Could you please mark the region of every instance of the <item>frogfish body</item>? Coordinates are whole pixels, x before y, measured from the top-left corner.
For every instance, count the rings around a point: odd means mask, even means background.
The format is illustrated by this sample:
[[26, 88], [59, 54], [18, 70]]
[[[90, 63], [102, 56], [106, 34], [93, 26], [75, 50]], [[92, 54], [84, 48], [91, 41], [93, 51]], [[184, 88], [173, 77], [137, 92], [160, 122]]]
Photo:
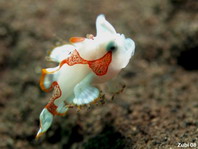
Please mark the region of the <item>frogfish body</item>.
[[90, 34], [85, 37], [74, 37], [70, 38], [70, 44], [63, 45], [52, 50], [50, 56], [50, 60], [60, 63], [57, 67], [53, 68], [42, 69], [42, 73], [40, 83], [40, 88], [46, 92], [49, 92], [53, 90], [53, 94], [49, 102], [42, 111], [40, 115], [40, 128], [36, 136], [39, 137], [48, 130], [52, 123], [54, 115], [65, 115], [69, 108], [68, 104], [69, 105], [75, 105], [80, 106], [92, 103], [99, 98], [100, 94], [99, 89], [95, 87], [95, 84], [103, 83], [115, 77], [122, 69], [126, 67], [129, 61], [134, 54], [135, 49], [135, 45], [133, 39], [127, 38], [122, 34], [117, 33], [112, 25], [105, 19], [104, 15], [99, 15], [96, 20], [96, 37]]

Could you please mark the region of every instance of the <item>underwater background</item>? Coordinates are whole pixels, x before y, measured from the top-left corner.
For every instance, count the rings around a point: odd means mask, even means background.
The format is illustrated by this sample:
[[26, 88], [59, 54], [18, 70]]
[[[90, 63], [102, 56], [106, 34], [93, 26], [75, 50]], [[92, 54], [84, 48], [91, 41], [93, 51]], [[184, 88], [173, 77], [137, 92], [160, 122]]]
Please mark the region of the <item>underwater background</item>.
[[[170, 148], [174, 149], [178, 148], [178, 143], [193, 143], [198, 147], [198, 41], [198, 0], [168, 0], [164, 1], [154, 0], [107, 0], [57, 0], [59, 1], [49, 0], [36, 1], [28, 0], [0, 0], [0, 104], [0, 149], [91, 149], [109, 149]], [[52, 126], [46, 134], [38, 140], [35, 140], [35, 136], [39, 127], [39, 116], [41, 111], [48, 101], [51, 95], [41, 91], [39, 84], [39, 80], [41, 73], [41, 69], [54, 66], [54, 64], [47, 62], [45, 58], [48, 52], [57, 45], [60, 45], [68, 41], [71, 36], [85, 36], [90, 33], [95, 34], [95, 19], [100, 13], [105, 14], [107, 20], [114, 26], [117, 31], [134, 40], [136, 44], [136, 52], [126, 69], [121, 72], [117, 81], [123, 83], [127, 86], [124, 91], [111, 100], [111, 94], [108, 92], [104, 101], [82, 110], [72, 109], [63, 117], [55, 117]], [[102, 88], [115, 86], [110, 84], [101, 85]]]

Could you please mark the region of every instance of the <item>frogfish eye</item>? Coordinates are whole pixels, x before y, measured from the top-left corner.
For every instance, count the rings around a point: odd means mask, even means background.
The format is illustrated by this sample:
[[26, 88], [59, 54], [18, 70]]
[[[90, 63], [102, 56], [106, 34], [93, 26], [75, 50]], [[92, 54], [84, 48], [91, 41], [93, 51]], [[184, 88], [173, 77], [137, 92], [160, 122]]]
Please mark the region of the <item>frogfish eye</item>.
[[107, 45], [106, 49], [108, 52], [111, 51], [115, 51], [117, 48], [116, 44], [113, 42], [111, 42]]

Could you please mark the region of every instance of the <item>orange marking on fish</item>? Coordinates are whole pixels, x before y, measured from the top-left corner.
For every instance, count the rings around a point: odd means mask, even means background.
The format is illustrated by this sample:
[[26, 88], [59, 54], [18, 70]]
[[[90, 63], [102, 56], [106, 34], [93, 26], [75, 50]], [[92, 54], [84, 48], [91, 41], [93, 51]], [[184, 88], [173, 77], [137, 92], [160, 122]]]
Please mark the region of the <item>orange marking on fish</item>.
[[40, 86], [42, 90], [46, 92], [50, 92], [53, 88], [52, 86], [48, 89], [46, 89], [44, 85], [44, 81], [46, 74], [55, 73], [53, 72], [49, 72], [45, 69], [42, 69], [42, 72], [40, 80]]
[[50, 87], [51, 88], [46, 89], [44, 85], [44, 81], [46, 74], [51, 74], [59, 70], [64, 64], [69, 64], [67, 65], [72, 66], [76, 64], [88, 64], [89, 66], [96, 75], [101, 76], [106, 74], [108, 70], [109, 64], [111, 63], [112, 59], [112, 53], [111, 51], [106, 53], [104, 56], [98, 59], [89, 61], [82, 58], [78, 52], [77, 50], [74, 50], [71, 56], [61, 62], [58, 69], [54, 70], [56, 71], [49, 72], [45, 69], [42, 69], [42, 73], [40, 81], [40, 85], [41, 89], [45, 91], [45, 92], [49, 92], [53, 89], [54, 85], [53, 86], [54, 81], [52, 84]]
[[68, 40], [72, 43], [75, 43], [84, 41], [86, 39], [83, 37], [72, 37]]
[[61, 90], [57, 82], [53, 82], [50, 88], [54, 88], [54, 93], [50, 100], [50, 101], [45, 107], [48, 111], [54, 115], [65, 115], [61, 113], [59, 113], [57, 112], [57, 108], [58, 108], [54, 103], [55, 100], [59, 98], [62, 94]]
[[61, 68], [59, 67], [58, 69], [53, 71], [49, 72], [45, 69], [42, 69], [42, 72], [40, 80], [40, 86], [42, 90], [46, 92], [50, 92], [56, 84], [58, 82], [53, 82], [51, 86], [47, 89], [46, 87], [45, 89], [44, 82], [44, 81], [46, 74], [51, 74], [59, 70]]
[[112, 53], [111, 51], [107, 53], [101, 58], [96, 60], [90, 61], [88, 61], [89, 66], [93, 71], [96, 75], [101, 76], [106, 74], [108, 70], [108, 67], [112, 60]]
[[62, 61], [60, 65], [60, 67], [64, 64], [66, 63], [67, 64], [71, 66], [77, 64], [88, 64], [89, 66], [96, 75], [101, 76], [106, 74], [108, 70], [108, 67], [111, 62], [112, 58], [112, 53], [111, 51], [106, 53], [104, 56], [98, 59], [90, 61], [83, 59], [79, 54], [77, 50], [75, 50], [69, 58]]
[[36, 140], [40, 138], [45, 132], [40, 132], [40, 133], [36, 135]]

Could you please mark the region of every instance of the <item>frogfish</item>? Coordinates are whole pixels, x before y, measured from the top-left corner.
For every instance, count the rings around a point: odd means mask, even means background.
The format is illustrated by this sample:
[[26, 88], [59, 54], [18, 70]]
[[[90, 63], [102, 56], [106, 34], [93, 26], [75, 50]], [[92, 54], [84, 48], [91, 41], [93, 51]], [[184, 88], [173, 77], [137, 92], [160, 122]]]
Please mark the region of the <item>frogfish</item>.
[[133, 40], [129, 38], [126, 38], [123, 34], [117, 33], [113, 26], [106, 20], [104, 15], [100, 14], [96, 20], [96, 36], [89, 34], [85, 37], [74, 37], [70, 38], [69, 43], [55, 48], [50, 52], [49, 58], [51, 61], [59, 63], [57, 67], [51, 68], [42, 69], [40, 84], [41, 89], [46, 92], [54, 91], [48, 103], [44, 108], [40, 114], [40, 128], [37, 134], [36, 138], [40, 137], [43, 134], [48, 130], [52, 123], [54, 116], [58, 115], [62, 116], [66, 114], [69, 109], [71, 105], [77, 106], [81, 106], [93, 103], [96, 100], [100, 97], [100, 90], [96, 86], [100, 83], [104, 83], [113, 78], [124, 68], [125, 68], [134, 54], [135, 50], [135, 44]]

